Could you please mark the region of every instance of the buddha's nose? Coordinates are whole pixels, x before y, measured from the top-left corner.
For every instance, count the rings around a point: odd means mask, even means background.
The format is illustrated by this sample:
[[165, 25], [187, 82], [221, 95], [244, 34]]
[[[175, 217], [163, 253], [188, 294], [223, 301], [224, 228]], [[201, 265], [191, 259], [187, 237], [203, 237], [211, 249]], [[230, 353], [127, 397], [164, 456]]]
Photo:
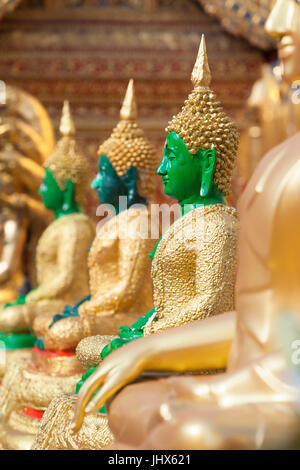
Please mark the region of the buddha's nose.
[[265, 29], [271, 36], [276, 37], [280, 37], [287, 34], [291, 32], [294, 12], [294, 8], [295, 4], [293, 0], [274, 0], [273, 7], [265, 25]]
[[41, 195], [42, 195], [45, 190], [45, 184], [43, 183], [42, 182], [38, 190], [38, 194]]
[[93, 189], [97, 189], [99, 185], [99, 183], [100, 177], [99, 179], [98, 174], [94, 179], [91, 184], [91, 188]]
[[166, 174], [167, 170], [167, 159], [164, 157], [157, 169], [157, 170], [156, 174], [162, 176]]

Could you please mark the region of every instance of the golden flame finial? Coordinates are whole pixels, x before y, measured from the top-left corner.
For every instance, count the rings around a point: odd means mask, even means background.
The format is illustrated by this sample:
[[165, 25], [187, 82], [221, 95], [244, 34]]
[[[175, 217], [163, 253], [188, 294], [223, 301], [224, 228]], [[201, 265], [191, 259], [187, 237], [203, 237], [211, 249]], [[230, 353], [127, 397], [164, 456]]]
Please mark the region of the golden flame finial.
[[121, 119], [113, 130], [110, 137], [101, 144], [98, 150], [98, 155], [105, 154], [109, 159], [119, 176], [123, 176], [129, 168], [134, 167], [138, 170], [138, 189], [141, 196], [151, 199], [154, 190], [153, 177], [155, 173], [157, 165], [157, 161], [155, 148], [151, 145], [145, 136], [143, 131], [136, 121], [137, 115], [137, 109], [134, 90], [134, 82], [131, 78], [129, 82], [120, 114]]
[[192, 72], [191, 79], [195, 87], [203, 87], [208, 88], [211, 82], [211, 75], [207, 57], [205, 37], [203, 33], [202, 35], [197, 58]]
[[136, 104], [135, 95], [134, 83], [133, 79], [130, 79], [125, 96], [122, 107], [120, 113], [120, 115], [121, 119], [126, 120], [136, 120], [137, 118], [137, 108]]
[[62, 135], [65, 136], [71, 136], [75, 134], [75, 129], [74, 122], [72, 117], [70, 108], [69, 101], [65, 100], [63, 106], [61, 119], [59, 128]]
[[166, 129], [167, 132], [175, 132], [184, 142], [188, 150], [192, 155], [196, 155], [200, 149], [204, 150], [214, 148], [217, 156], [217, 160], [214, 175], [214, 182], [220, 191], [225, 195], [229, 194], [231, 189], [231, 177], [235, 162], [239, 140], [237, 127], [225, 113], [220, 103], [213, 92], [209, 87], [211, 78], [206, 52], [205, 38], [202, 36], [197, 59], [192, 74], [192, 80], [194, 88], [185, 101], [181, 111], [177, 115], [173, 116]]

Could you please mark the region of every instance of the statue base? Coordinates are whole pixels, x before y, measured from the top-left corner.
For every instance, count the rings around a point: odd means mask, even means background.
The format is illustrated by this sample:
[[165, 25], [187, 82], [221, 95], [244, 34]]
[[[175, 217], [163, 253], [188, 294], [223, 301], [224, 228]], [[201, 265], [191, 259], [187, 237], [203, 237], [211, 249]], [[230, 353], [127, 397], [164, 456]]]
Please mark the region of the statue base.
[[35, 437], [38, 432], [40, 427], [41, 419], [31, 417], [26, 414], [26, 409], [18, 409], [10, 414], [9, 418], [6, 423], [0, 424], [0, 449], [7, 450], [30, 450], [34, 441]]
[[85, 371], [77, 359], [75, 353], [60, 351], [45, 351], [35, 347], [28, 351], [31, 357], [26, 360], [21, 358], [11, 363], [4, 377], [0, 392], [0, 445], [5, 449], [14, 449], [25, 450], [31, 447], [36, 435], [40, 431], [41, 420], [46, 409], [53, 399], [62, 394], [67, 395], [74, 393], [76, 385]]

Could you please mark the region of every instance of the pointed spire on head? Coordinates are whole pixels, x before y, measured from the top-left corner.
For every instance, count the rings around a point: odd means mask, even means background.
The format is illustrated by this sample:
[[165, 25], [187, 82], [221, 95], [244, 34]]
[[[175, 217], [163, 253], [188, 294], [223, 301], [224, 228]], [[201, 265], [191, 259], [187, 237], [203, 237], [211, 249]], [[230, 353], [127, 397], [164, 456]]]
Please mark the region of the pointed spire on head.
[[83, 205], [85, 200], [89, 179], [89, 172], [86, 160], [80, 151], [78, 150], [76, 142], [73, 136], [75, 133], [75, 128], [70, 109], [69, 101], [64, 101], [59, 129], [62, 136], [57, 142], [54, 150], [44, 163], [44, 167], [49, 169], [52, 173], [57, 183], [61, 190], [65, 190], [67, 182], [70, 180], [74, 183], [74, 196], [79, 205]]
[[208, 88], [211, 82], [211, 75], [207, 57], [205, 37], [203, 33], [202, 35], [197, 58], [192, 72], [191, 79], [195, 87], [203, 87]]
[[120, 117], [124, 120], [128, 120], [132, 121], [137, 119], [137, 108], [136, 104], [135, 95], [134, 83], [133, 79], [130, 79], [125, 96], [122, 107], [120, 113]]
[[140, 196], [151, 199], [154, 190], [153, 177], [156, 171], [157, 163], [156, 153], [155, 149], [146, 138], [144, 132], [137, 122], [137, 108], [135, 99], [134, 82], [131, 78], [129, 82], [120, 114], [121, 119], [113, 130], [110, 137], [101, 144], [98, 150], [98, 155], [105, 154], [109, 159], [119, 176], [124, 176], [131, 167], [135, 167], [138, 172], [138, 186]]
[[70, 108], [69, 101], [65, 100], [63, 106], [60, 124], [59, 130], [63, 136], [73, 136], [75, 133], [75, 129], [74, 122], [72, 117]]
[[197, 59], [192, 74], [192, 80], [194, 87], [186, 100], [180, 112], [172, 118], [166, 129], [167, 132], [175, 132], [184, 142], [188, 150], [192, 155], [196, 155], [199, 150], [204, 150], [214, 148], [217, 156], [217, 160], [214, 175], [214, 182], [220, 191], [225, 195], [230, 194], [230, 181], [236, 158], [239, 139], [237, 127], [226, 114], [213, 91], [209, 88], [211, 77], [207, 58], [205, 40], [204, 36], [202, 36]]

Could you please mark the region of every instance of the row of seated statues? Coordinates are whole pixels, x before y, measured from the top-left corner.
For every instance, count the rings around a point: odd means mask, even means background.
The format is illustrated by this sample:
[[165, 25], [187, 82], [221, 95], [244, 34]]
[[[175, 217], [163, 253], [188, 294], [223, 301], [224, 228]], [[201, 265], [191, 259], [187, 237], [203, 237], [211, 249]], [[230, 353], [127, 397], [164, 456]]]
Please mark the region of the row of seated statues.
[[[110, 137], [99, 146], [98, 173], [90, 183], [87, 163], [77, 147], [69, 102], [64, 103], [60, 127], [61, 138], [46, 158], [39, 191], [50, 221], [37, 243], [35, 262], [37, 284], [28, 292], [4, 303], [0, 307], [0, 339], [6, 347], [7, 361], [2, 370], [0, 393], [0, 449], [207, 449], [258, 448], [285, 445], [298, 430], [297, 390], [288, 379], [287, 362], [282, 350], [280, 326], [288, 312], [299, 313], [298, 243], [300, 226], [295, 216], [299, 199], [299, 179], [298, 134], [275, 148], [260, 162], [241, 198], [238, 211], [226, 203], [239, 144], [238, 128], [226, 114], [210, 87], [211, 75], [203, 35], [191, 77], [193, 88], [182, 109], [169, 123], [162, 161], [157, 165], [156, 153], [138, 123], [133, 79], [129, 82], [120, 114], [120, 120]], [[158, 223], [153, 237], [152, 207], [155, 171], [161, 176], [166, 194], [178, 201], [180, 216], [161, 235]], [[96, 227], [84, 211], [84, 199], [90, 184], [111, 215]], [[290, 0], [276, 0], [266, 27], [275, 34], [278, 14], [281, 18], [287, 7], [300, 17], [300, 6]], [[140, 383], [127, 385], [138, 378]]]

